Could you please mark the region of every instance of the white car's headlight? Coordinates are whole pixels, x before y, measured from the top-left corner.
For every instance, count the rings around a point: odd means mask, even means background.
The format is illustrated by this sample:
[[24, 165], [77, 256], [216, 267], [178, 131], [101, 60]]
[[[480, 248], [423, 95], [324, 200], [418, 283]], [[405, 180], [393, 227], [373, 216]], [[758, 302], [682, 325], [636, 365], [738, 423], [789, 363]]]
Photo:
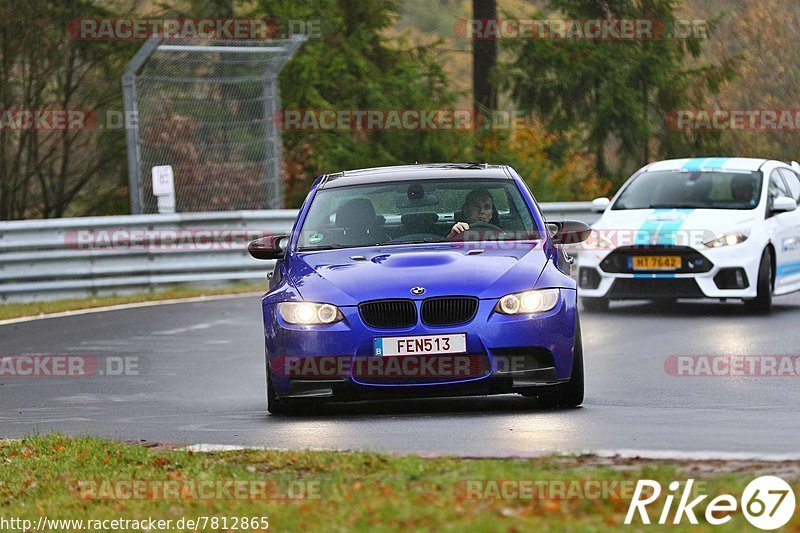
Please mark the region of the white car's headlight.
[[331, 324], [342, 320], [343, 316], [337, 307], [330, 304], [307, 302], [281, 302], [277, 304], [278, 311], [283, 320], [290, 324], [307, 325], [322, 325]]
[[736, 245], [746, 241], [749, 236], [749, 230], [741, 230], [739, 231], [731, 232], [718, 235], [711, 239], [704, 241], [703, 244], [707, 247], [712, 248], [716, 248]]
[[540, 313], [548, 311], [554, 308], [558, 301], [560, 293], [560, 289], [542, 289], [510, 294], [501, 298], [495, 308], [497, 312], [508, 315], [523, 314]]

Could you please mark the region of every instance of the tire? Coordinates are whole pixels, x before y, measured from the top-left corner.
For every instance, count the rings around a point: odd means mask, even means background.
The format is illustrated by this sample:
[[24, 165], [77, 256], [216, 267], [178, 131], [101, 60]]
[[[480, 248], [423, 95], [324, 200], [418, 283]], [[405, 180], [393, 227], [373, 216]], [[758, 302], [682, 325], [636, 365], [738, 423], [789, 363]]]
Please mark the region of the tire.
[[538, 395], [541, 404], [552, 407], [576, 407], [582, 404], [584, 400], [584, 363], [583, 356], [582, 337], [579, 317], [576, 313], [575, 336], [573, 354], [573, 365], [569, 381], [558, 385], [552, 389], [544, 391]]
[[582, 307], [585, 311], [594, 313], [595, 312], [603, 312], [609, 310], [609, 299], [605, 298], [589, 297], [582, 297], [581, 300]]
[[747, 311], [752, 314], [766, 315], [770, 313], [772, 308], [773, 276], [771, 261], [771, 253], [768, 248], [764, 250], [761, 258], [757, 283], [757, 298], [745, 300], [744, 304]]
[[288, 401], [278, 397], [273, 384], [271, 370], [269, 364], [269, 359], [267, 359], [266, 387], [267, 391], [266, 395], [267, 401], [267, 409], [270, 414], [275, 415], [286, 415], [290, 412]]

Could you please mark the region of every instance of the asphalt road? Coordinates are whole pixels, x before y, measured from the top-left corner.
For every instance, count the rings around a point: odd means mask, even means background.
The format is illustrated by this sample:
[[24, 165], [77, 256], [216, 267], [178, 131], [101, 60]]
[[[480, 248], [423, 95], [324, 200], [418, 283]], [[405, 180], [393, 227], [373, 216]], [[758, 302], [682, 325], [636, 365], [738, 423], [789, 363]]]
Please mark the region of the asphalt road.
[[466, 455], [524, 455], [550, 451], [560, 452], [617, 450], [800, 455], [800, 377], [676, 377], [665, 371], [665, 362], [671, 355], [797, 355], [800, 351], [800, 295], [778, 298], [771, 317], [748, 317], [739, 303], [680, 303], [665, 308], [646, 303], [616, 303], [607, 314], [582, 314], [588, 390], [583, 408], [558, 410], [540, 408], [534, 400], [510, 396], [340, 404], [296, 418], [271, 417], [265, 412], [263, 343], [259, 298], [251, 297], [120, 310], [0, 326], [0, 354], [72, 354], [139, 362], [138, 375], [106, 375], [116, 367], [101, 366], [105, 374], [86, 377], [0, 377], [0, 436], [13, 437], [56, 431], [70, 434], [173, 443], [209, 443], [294, 448], [360, 449], [405, 452], [439, 452]]

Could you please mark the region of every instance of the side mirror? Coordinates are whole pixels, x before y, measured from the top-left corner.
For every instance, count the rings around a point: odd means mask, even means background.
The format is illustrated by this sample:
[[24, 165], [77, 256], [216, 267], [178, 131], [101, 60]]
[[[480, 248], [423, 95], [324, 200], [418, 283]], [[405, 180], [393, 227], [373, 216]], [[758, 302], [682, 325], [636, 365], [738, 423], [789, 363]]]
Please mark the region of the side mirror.
[[776, 213], [789, 212], [796, 210], [798, 206], [796, 201], [790, 197], [781, 196], [773, 200], [772, 212]]
[[576, 244], [587, 240], [590, 236], [592, 232], [592, 228], [585, 222], [570, 220], [553, 223], [559, 228], [552, 237], [554, 243], [563, 245]]
[[247, 249], [251, 256], [257, 259], [265, 260], [280, 259], [284, 257], [285, 249], [288, 244], [288, 236], [284, 235], [275, 235], [257, 239], [249, 243]]
[[610, 199], [602, 197], [604, 198], [597, 198], [592, 201], [591, 206], [591, 212], [603, 212], [607, 209], [610, 204]]

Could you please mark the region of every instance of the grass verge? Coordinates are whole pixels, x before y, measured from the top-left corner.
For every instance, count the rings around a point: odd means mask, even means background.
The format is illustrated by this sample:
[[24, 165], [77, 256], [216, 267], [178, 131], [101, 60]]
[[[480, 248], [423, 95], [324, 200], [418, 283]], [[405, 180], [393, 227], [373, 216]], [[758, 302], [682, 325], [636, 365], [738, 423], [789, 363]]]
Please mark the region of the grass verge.
[[[660, 481], [665, 490], [670, 481], [695, 478], [708, 498], [696, 508], [700, 526], [691, 526], [686, 520], [677, 530], [741, 531], [749, 525], [739, 509], [724, 526], [713, 527], [704, 522], [703, 507], [717, 494], [730, 494], [739, 499], [746, 484], [760, 474], [777, 474], [796, 486], [800, 464], [705, 461], [677, 462], [598, 458], [593, 456], [522, 459], [471, 459], [309, 451], [262, 451], [199, 453], [126, 444], [90, 438], [70, 438], [54, 434], [15, 441], [0, 441], [0, 520], [25, 519], [40, 527], [38, 531], [77, 530], [76, 525], [57, 527], [39, 522], [40, 518], [66, 520], [96, 520], [170, 520], [168, 531], [265, 531], [262, 520], [243, 528], [242, 519], [266, 518], [271, 531], [353, 531], [436, 530], [473, 531], [573, 531], [641, 530], [649, 527], [622, 525], [636, 480], [646, 478]], [[525, 482], [536, 482], [540, 488], [522, 498], [510, 497], [508, 481], [520, 489]], [[136, 530], [131, 524], [107, 523], [93, 528]], [[664, 494], [649, 515], [657, 521], [664, 503]], [[606, 490], [605, 497], [593, 491], [599, 481]], [[796, 517], [787, 527], [797, 530], [799, 525]], [[202, 521], [187, 528], [186, 519]]]
[[265, 283], [255, 284], [244, 283], [218, 287], [208, 287], [202, 288], [186, 286], [179, 286], [167, 289], [129, 295], [117, 295], [35, 302], [0, 304], [0, 320], [85, 309], [125, 304], [204, 296], [265, 291], [266, 287]]

